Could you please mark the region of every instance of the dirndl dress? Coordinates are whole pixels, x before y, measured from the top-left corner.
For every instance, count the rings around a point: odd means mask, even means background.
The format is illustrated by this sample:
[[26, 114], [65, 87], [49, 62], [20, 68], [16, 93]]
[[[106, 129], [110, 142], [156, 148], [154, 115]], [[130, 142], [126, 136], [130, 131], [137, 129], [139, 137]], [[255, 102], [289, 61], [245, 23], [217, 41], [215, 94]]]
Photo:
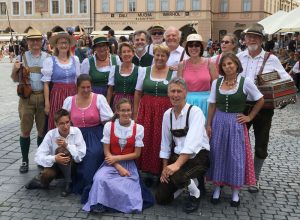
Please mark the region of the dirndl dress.
[[[212, 180], [215, 185], [227, 185], [233, 188], [239, 188], [245, 185], [254, 185], [256, 181], [255, 177], [253, 161], [249, 137], [246, 125], [237, 122], [237, 113], [235, 112], [228, 112], [221, 110], [217, 107], [212, 122], [212, 135], [210, 141], [210, 167], [207, 174], [208, 180]], [[218, 79], [217, 86], [217, 104], [219, 99], [225, 99], [227, 100], [223, 103], [228, 103], [224, 109], [229, 109], [233, 102], [235, 106], [239, 105], [237, 98], [231, 100], [231, 96], [239, 97], [243, 97], [241, 102], [246, 104], [246, 95], [243, 94], [243, 87], [244, 79], [241, 79], [238, 90], [235, 94], [231, 95], [221, 96], [219, 90], [221, 79]], [[238, 107], [242, 110], [237, 112], [242, 112], [245, 107], [242, 105]], [[218, 99], [218, 97], [222, 97], [223, 98]]]
[[[134, 160], [129, 160], [125, 161], [119, 161], [118, 163], [127, 170], [128, 170], [131, 176], [121, 176], [118, 171], [113, 165], [109, 165], [104, 161], [94, 177], [93, 185], [91, 189], [87, 203], [84, 205], [83, 210], [88, 211], [97, 210], [101, 209], [103, 211], [116, 211], [126, 213], [137, 213], [141, 212], [144, 206], [143, 203], [143, 193], [138, 171]], [[126, 154], [134, 151], [137, 125], [134, 123], [131, 137], [127, 138], [126, 144], [121, 152], [119, 144], [119, 138], [115, 136], [114, 127], [114, 122], [111, 123], [110, 143], [111, 153], [115, 155], [122, 154]], [[153, 196], [152, 198], [152, 205], [153, 203]]]
[[53, 87], [51, 88], [49, 101], [50, 103], [50, 109], [48, 117], [48, 130], [50, 130], [56, 128], [54, 120], [54, 115], [58, 110], [62, 108], [64, 100], [69, 96], [72, 96], [76, 94], [76, 72], [75, 61], [74, 57], [72, 57], [74, 65], [71, 65], [69, 69], [65, 69], [61, 67], [57, 64], [57, 61], [54, 56], [52, 56], [53, 64], [53, 73], [51, 77], [51, 82], [53, 82]]
[[169, 97], [167, 95], [167, 86], [172, 77], [172, 71], [169, 71], [166, 79], [162, 81], [152, 81], [150, 78], [150, 71], [151, 67], [147, 67], [146, 72], [145, 78], [143, 84], [143, 90], [144, 94], [140, 101], [137, 119], [138, 123], [144, 126], [144, 147], [138, 160], [138, 166], [140, 170], [156, 175], [160, 174], [162, 170], [162, 161], [159, 156], [161, 141], [161, 136], [163, 113], [171, 107], [172, 107]]
[[[98, 95], [94, 94], [91, 104], [88, 108], [81, 109], [76, 106], [75, 102], [76, 96], [72, 96], [72, 101], [70, 114], [73, 125], [77, 127], [81, 130], [83, 137], [86, 143], [86, 154], [82, 161], [76, 165], [76, 172], [73, 176], [72, 182], [73, 184], [72, 188], [74, 193], [81, 194], [81, 202], [83, 203], [87, 200], [90, 189], [92, 185], [93, 176], [104, 161], [104, 157], [103, 146], [101, 140], [103, 136], [103, 125], [101, 124], [99, 111], [96, 104], [97, 96]], [[83, 116], [84, 120], [81, 120]]]

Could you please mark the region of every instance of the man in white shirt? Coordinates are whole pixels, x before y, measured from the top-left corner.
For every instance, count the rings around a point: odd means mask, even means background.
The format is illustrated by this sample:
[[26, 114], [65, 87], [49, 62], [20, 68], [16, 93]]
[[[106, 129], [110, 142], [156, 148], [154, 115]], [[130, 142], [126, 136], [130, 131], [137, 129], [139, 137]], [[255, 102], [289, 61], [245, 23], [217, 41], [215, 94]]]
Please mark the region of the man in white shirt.
[[[262, 46], [264, 35], [264, 29], [262, 25], [258, 24], [255, 24], [246, 30], [245, 41], [248, 49], [238, 54], [237, 55], [241, 62], [243, 69], [241, 75], [247, 77], [251, 79], [255, 82], [259, 73], [264, 60], [266, 52], [263, 50]], [[269, 139], [269, 134], [274, 113], [274, 109], [266, 109], [262, 108], [256, 116], [251, 122], [247, 124], [249, 129], [253, 123], [254, 134], [255, 136], [255, 154], [254, 161], [255, 173], [257, 182], [256, 186], [249, 188], [249, 192], [254, 193], [259, 191], [259, 182], [258, 182], [260, 174], [264, 161], [268, 155], [267, 151]], [[262, 73], [266, 73], [270, 72], [277, 71], [282, 79], [289, 79], [291, 78], [285, 70], [276, 56], [271, 54], [267, 60], [263, 69]], [[249, 106], [245, 111], [246, 114], [250, 112], [252, 106]]]
[[53, 179], [61, 176], [61, 173], [65, 179], [65, 186], [61, 194], [64, 197], [70, 194], [71, 190], [70, 185], [72, 181], [71, 179], [72, 163], [73, 161], [77, 163], [81, 162], [86, 153], [86, 145], [81, 132], [78, 128], [70, 126], [70, 117], [69, 112], [63, 109], [59, 109], [55, 114], [55, 123], [57, 128], [50, 130], [46, 135], [42, 143], [38, 149], [35, 156], [35, 162], [44, 168], [39, 175], [30, 181], [25, 187], [28, 189], [44, 188], [48, 188], [49, 184]]
[[185, 51], [183, 47], [179, 45], [181, 36], [181, 32], [176, 28], [172, 26], [171, 26], [167, 28], [164, 34], [164, 36], [165, 42], [168, 47], [170, 51], [170, 55], [168, 61], [167, 60], [167, 65], [173, 70], [177, 71], [178, 67], [178, 65], [181, 61], [189, 58]]
[[175, 192], [179, 189], [187, 188], [190, 195], [185, 203], [183, 208], [186, 213], [190, 213], [198, 209], [200, 197], [200, 192], [193, 178], [203, 177], [209, 166], [209, 149], [210, 151], [209, 140], [205, 128], [205, 118], [201, 109], [196, 106], [192, 106], [186, 103], [187, 87], [185, 81], [181, 78], [176, 77], [169, 82], [168, 89], [168, 95], [173, 106], [164, 113], [162, 127], [162, 136], [160, 156], [163, 160], [163, 170], [160, 178], [160, 182], [156, 194], [156, 200], [158, 204], [167, 204], [173, 201]]

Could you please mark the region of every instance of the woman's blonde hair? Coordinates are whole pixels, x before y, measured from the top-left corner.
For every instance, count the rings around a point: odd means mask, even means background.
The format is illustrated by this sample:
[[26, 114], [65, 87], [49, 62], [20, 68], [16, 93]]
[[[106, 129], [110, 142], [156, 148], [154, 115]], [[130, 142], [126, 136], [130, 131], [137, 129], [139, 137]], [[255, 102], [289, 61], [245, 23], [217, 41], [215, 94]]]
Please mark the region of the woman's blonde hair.
[[157, 51], [160, 51], [166, 54], [168, 58], [170, 55], [170, 51], [169, 47], [165, 45], [159, 44], [160, 45], [155, 45], [153, 51], [154, 55]]

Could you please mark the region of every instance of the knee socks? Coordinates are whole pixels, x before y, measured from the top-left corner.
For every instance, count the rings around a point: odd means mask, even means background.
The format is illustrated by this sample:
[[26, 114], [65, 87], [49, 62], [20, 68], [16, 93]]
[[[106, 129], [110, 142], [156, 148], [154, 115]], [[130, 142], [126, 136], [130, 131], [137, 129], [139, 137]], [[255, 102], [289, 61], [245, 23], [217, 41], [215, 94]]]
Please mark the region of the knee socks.
[[232, 195], [232, 201], [238, 202], [239, 200], [239, 190], [237, 189], [231, 189], [233, 190]]
[[30, 137], [21, 137], [20, 135], [20, 144], [22, 156], [22, 161], [24, 162], [28, 162], [29, 160], [28, 156], [29, 152], [30, 144]]
[[221, 187], [219, 186], [215, 186], [214, 192], [213, 195], [213, 199], [218, 199], [220, 196], [221, 191]]
[[197, 186], [192, 178], [190, 181], [190, 184], [188, 186], [188, 190], [191, 196], [195, 196], [193, 197], [199, 198], [200, 196], [200, 191], [197, 187]]

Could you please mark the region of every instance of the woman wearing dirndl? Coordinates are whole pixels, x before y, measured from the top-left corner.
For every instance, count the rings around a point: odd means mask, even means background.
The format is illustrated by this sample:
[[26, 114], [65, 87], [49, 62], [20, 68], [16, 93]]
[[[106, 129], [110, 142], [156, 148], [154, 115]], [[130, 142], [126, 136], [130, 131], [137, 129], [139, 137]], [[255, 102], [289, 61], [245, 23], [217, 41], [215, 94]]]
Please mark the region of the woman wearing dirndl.
[[123, 62], [121, 65], [117, 65], [112, 67], [110, 72], [108, 86], [109, 84], [107, 95], [107, 99], [108, 103], [111, 103], [112, 97], [114, 92], [113, 104], [112, 105], [114, 111], [116, 103], [122, 98], [126, 98], [130, 101], [133, 107], [134, 95], [135, 89], [139, 73], [143, 74], [142, 71], [145, 71], [145, 68], [137, 66], [132, 63], [132, 60], [134, 56], [134, 50], [133, 46], [126, 42], [119, 45], [119, 55]]
[[167, 89], [169, 81], [176, 75], [176, 72], [169, 69], [167, 62], [170, 54], [169, 47], [162, 45], [156, 45], [154, 48], [154, 65], [146, 68], [145, 74], [139, 74], [134, 99], [134, 119], [145, 127], [144, 146], [141, 155], [138, 161], [138, 166], [142, 171], [156, 175], [160, 175], [162, 168], [162, 162], [159, 156], [161, 140], [162, 119], [165, 111], [171, 107], [170, 101], [167, 95]]
[[50, 38], [50, 42], [51, 46], [55, 48], [53, 56], [46, 59], [43, 63], [43, 67], [41, 71], [43, 75], [41, 79], [44, 83], [45, 110], [45, 113], [48, 114], [48, 130], [54, 129], [56, 127], [54, 123], [54, 113], [61, 108], [66, 97], [71, 96], [76, 94], [76, 79], [80, 74], [80, 63], [78, 57], [74, 56], [71, 56], [70, 49], [71, 46], [75, 45], [76, 41], [72, 36], [65, 32], [59, 32], [54, 36]]
[[92, 57], [84, 59], [81, 65], [81, 73], [90, 75], [92, 79], [92, 88], [94, 93], [101, 94], [106, 97], [107, 93], [109, 75], [111, 68], [111, 66], [116, 65], [120, 65], [121, 62], [118, 56], [109, 53], [109, 43], [106, 36], [102, 35], [97, 35], [93, 40], [93, 49], [95, 53]]
[[78, 127], [81, 131], [87, 147], [86, 154], [81, 163], [78, 164], [76, 168], [76, 173], [73, 178], [73, 189], [74, 193], [82, 194], [81, 200], [83, 203], [87, 201], [88, 194], [92, 184], [93, 176], [104, 160], [104, 154], [101, 140], [103, 136], [103, 124], [114, 116], [104, 96], [100, 94], [92, 93], [91, 79], [89, 75], [83, 74], [77, 78], [77, 95], [67, 97], [64, 102], [63, 108], [70, 112], [71, 120], [73, 126]]
[[125, 213], [132, 213], [141, 212], [143, 207], [143, 202], [142, 189], [138, 171], [134, 160], [139, 157], [143, 146], [144, 127], [136, 123], [131, 119], [132, 113], [132, 104], [128, 99], [122, 98], [116, 105], [116, 119], [111, 122], [106, 123], [104, 127], [103, 137], [102, 141], [104, 145], [105, 161], [95, 175], [93, 185], [89, 195], [88, 201], [82, 209], [86, 211], [95, 211], [102, 212], [113, 209], [114, 210]]
[[[210, 158], [211, 162], [209, 170], [207, 174], [208, 179], [213, 181], [215, 187], [211, 201], [214, 205], [220, 202], [221, 186], [227, 185], [232, 188], [232, 195], [231, 206], [236, 207], [240, 205], [239, 190], [243, 185], [255, 185], [255, 177], [252, 153], [248, 134], [247, 130], [246, 123], [252, 120], [263, 105], [264, 101], [263, 96], [252, 81], [239, 75], [242, 71], [241, 63], [234, 53], [231, 52], [223, 54], [219, 65], [221, 77], [213, 81], [211, 92], [209, 99], [209, 107], [207, 125], [207, 133], [210, 138]], [[251, 101], [257, 101], [248, 116], [244, 116], [243, 112], [246, 106], [246, 100]]]
[[204, 51], [203, 40], [201, 35], [197, 34], [190, 34], [187, 38], [187, 42], [185, 48], [186, 53], [190, 56], [190, 58], [181, 62], [178, 67], [178, 76], [183, 78], [187, 84], [188, 90], [187, 99], [187, 103], [198, 106], [202, 111], [207, 118], [208, 106], [207, 100], [209, 96], [211, 87], [211, 83], [214, 79], [218, 78], [218, 74], [217, 74], [213, 63], [211, 63], [209, 58], [205, 58], [202, 56]]

